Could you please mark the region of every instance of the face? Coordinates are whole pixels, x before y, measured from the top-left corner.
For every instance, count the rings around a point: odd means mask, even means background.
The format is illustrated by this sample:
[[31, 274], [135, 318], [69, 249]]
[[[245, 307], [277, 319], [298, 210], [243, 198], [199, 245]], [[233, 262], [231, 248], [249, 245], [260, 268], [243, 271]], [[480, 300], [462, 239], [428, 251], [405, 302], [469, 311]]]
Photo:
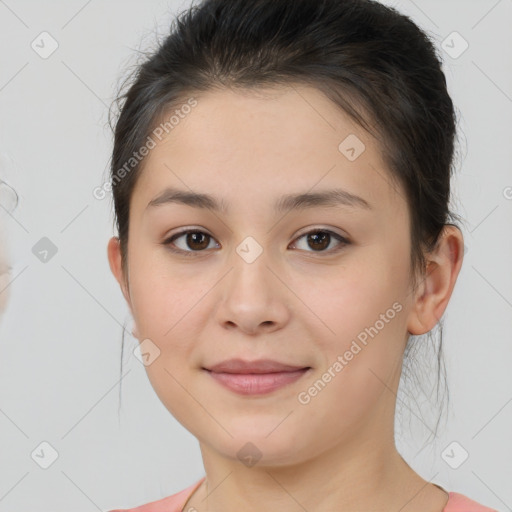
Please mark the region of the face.
[[[410, 225], [404, 195], [392, 184], [375, 141], [317, 90], [298, 86], [247, 92], [215, 91], [196, 96], [197, 104], [149, 154], [131, 199], [127, 275], [121, 275], [119, 246], [114, 238], [109, 245], [110, 266], [122, 287], [136, 325], [135, 336], [146, 345], [148, 377], [163, 404], [201, 443], [223, 456], [236, 460], [239, 449], [254, 450], [269, 465], [298, 463], [362, 437], [378, 444], [392, 426], [396, 390], [408, 331], [412, 329], [413, 300], [409, 283]], [[222, 377], [204, 369], [233, 358], [249, 361], [268, 359], [305, 370], [264, 377], [224, 376], [237, 390], [222, 383]], [[189, 193], [206, 194], [216, 202], [177, 200], [167, 188]], [[316, 200], [292, 201], [292, 195], [317, 194]], [[318, 197], [339, 190], [330, 201]], [[272, 389], [276, 380], [284, 384]]]

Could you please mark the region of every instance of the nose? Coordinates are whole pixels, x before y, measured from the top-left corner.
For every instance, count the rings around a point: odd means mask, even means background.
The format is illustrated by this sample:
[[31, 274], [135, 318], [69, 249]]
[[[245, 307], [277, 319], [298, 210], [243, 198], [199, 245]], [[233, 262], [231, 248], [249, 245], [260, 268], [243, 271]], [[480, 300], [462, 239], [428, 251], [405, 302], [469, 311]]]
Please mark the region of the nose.
[[263, 253], [254, 261], [249, 263], [236, 254], [232, 259], [233, 266], [230, 271], [220, 283], [218, 306], [216, 310], [216, 319], [225, 329], [232, 330], [238, 329], [246, 334], [253, 335], [260, 333], [270, 333], [283, 328], [290, 320], [291, 312], [289, 306], [292, 293], [268, 262]]

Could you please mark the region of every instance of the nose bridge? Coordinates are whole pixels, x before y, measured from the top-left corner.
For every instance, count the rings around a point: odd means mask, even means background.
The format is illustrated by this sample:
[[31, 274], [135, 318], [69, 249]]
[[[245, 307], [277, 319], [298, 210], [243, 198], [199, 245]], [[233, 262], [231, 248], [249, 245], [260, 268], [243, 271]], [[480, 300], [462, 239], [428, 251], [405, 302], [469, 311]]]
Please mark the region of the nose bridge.
[[276, 279], [268, 267], [272, 265], [270, 258], [270, 250], [262, 245], [252, 236], [246, 236], [236, 247], [230, 259], [230, 263], [233, 267], [230, 278], [230, 286], [234, 287], [231, 291], [242, 295], [241, 296], [258, 294], [257, 300], [261, 301], [270, 299], [276, 292], [274, 288], [275, 283], [270, 282]]
[[241, 329], [247, 332], [253, 332], [261, 326], [279, 328], [285, 323], [289, 313], [284, 298], [286, 289], [275, 275], [276, 271], [271, 270], [273, 264], [269, 257], [271, 252], [268, 248], [264, 248], [253, 236], [247, 236], [235, 248], [229, 259], [229, 265], [231, 269], [224, 282], [221, 293], [220, 301], [217, 309], [218, 321], [226, 325], [236, 325]]

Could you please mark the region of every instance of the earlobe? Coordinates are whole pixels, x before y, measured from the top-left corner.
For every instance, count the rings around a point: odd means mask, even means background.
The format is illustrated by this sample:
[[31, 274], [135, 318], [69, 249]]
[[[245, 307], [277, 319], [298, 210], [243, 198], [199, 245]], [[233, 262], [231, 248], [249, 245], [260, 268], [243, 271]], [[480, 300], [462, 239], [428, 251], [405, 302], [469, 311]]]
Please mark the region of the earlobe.
[[112, 273], [120, 286], [122, 292], [124, 297], [131, 309], [131, 303], [130, 299], [129, 294], [126, 288], [125, 277], [123, 273], [122, 266], [122, 259], [121, 255], [120, 242], [118, 237], [112, 237], [108, 243], [107, 250], [107, 254], [110, 268]]
[[414, 296], [414, 304], [410, 314], [408, 325], [408, 333], [415, 335], [419, 335], [424, 334], [432, 329], [428, 320], [428, 311], [427, 307], [428, 303], [429, 287], [429, 283], [430, 273], [434, 271], [435, 266], [434, 262], [428, 262], [425, 276], [419, 284]]
[[441, 318], [449, 302], [463, 261], [464, 246], [462, 233], [456, 226], [446, 225], [435, 249], [428, 256], [429, 262], [424, 279], [418, 287], [417, 293], [414, 299], [414, 303], [407, 326], [408, 332], [414, 335], [421, 335], [432, 330]]
[[[133, 315], [129, 291], [128, 291], [125, 278], [122, 267], [122, 258], [119, 238], [113, 237], [108, 241], [107, 251], [110, 268], [119, 285], [132, 314]], [[132, 330], [132, 334], [135, 338], [140, 340], [139, 333], [136, 325], [135, 324]]]

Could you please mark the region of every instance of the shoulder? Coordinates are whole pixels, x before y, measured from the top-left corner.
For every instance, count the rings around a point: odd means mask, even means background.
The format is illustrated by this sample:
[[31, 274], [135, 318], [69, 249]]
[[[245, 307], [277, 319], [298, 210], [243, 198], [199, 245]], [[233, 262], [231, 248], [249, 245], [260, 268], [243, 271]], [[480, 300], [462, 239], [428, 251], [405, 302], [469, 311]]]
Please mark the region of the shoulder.
[[445, 507], [442, 512], [499, 512], [494, 509], [485, 506], [473, 500], [462, 494], [455, 492], [449, 492], [449, 498], [447, 503]]
[[108, 512], [182, 512], [183, 507], [196, 488], [201, 484], [205, 477], [203, 478], [183, 490], [159, 500], [155, 501], [129, 509], [119, 509], [111, 510]]

